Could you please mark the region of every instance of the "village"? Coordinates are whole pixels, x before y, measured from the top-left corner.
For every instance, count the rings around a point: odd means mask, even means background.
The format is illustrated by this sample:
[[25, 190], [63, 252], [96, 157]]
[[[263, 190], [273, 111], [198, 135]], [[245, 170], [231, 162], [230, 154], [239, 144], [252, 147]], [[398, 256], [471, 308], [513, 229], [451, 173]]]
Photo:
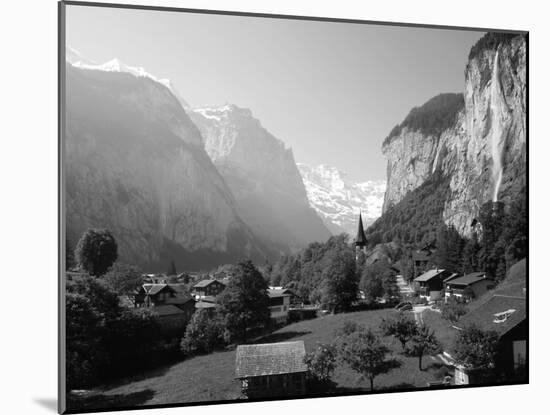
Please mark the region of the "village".
[[[165, 342], [164, 353], [172, 358], [151, 359], [151, 364], [143, 366], [144, 373], [136, 376], [122, 367], [108, 376], [112, 379], [98, 391], [93, 388], [71, 394], [73, 402], [81, 408], [95, 407], [102, 402], [125, 406], [127, 396], [134, 396], [136, 387], [156, 391], [143, 395], [143, 402], [185, 402], [211, 400], [255, 399], [363, 391], [439, 388], [477, 384], [510, 383], [523, 379], [527, 360], [526, 279], [526, 260], [521, 260], [510, 268], [504, 280], [496, 282], [481, 270], [463, 275], [433, 266], [431, 260], [437, 249], [432, 242], [412, 251], [413, 275], [409, 280], [398, 274], [394, 276], [395, 291], [369, 301], [369, 295], [356, 284], [354, 296], [345, 307], [339, 301], [314, 303], [297, 295], [292, 287], [268, 285], [261, 272], [250, 261], [231, 266], [219, 267], [212, 273], [176, 273], [173, 263], [169, 273], [135, 275], [128, 286], [128, 271], [120, 273], [125, 287], [116, 296], [120, 309], [132, 313], [145, 312], [158, 328], [156, 335], [129, 336], [143, 342], [143, 348], [154, 355], [162, 353], [152, 342]], [[359, 217], [358, 230], [348, 252], [355, 252], [354, 263], [366, 254], [367, 238]], [[90, 278], [85, 272], [67, 272], [68, 281]], [[132, 339], [125, 347], [139, 347]], [[162, 367], [161, 381], [156, 366]], [[147, 381], [148, 371], [154, 381]]]

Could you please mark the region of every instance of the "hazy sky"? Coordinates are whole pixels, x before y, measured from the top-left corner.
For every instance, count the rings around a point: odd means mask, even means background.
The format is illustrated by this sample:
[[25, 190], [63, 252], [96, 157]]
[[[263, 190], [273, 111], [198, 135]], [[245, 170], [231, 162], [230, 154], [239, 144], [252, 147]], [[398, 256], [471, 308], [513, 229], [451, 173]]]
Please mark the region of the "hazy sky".
[[480, 32], [323, 22], [318, 22], [231, 16], [206, 15], [159, 11], [147, 11], [81, 6], [67, 6], [67, 43], [88, 58], [101, 63], [116, 57], [131, 66], [141, 66], [157, 77], [170, 79], [183, 98], [192, 106], [216, 105], [230, 103], [251, 109], [265, 128], [292, 148], [297, 161], [313, 165], [328, 164], [346, 171], [357, 180], [385, 179], [386, 163], [381, 151], [381, 143], [394, 125], [402, 121], [412, 107], [420, 105], [436, 94], [444, 92], [463, 92], [464, 70], [470, 47], [484, 34]]

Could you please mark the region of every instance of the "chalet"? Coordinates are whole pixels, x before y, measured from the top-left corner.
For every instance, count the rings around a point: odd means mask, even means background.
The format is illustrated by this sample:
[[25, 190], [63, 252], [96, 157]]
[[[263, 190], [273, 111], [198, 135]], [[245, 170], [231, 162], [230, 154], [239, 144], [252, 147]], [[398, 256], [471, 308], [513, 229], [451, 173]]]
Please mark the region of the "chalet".
[[451, 276], [451, 272], [443, 269], [430, 269], [414, 279], [416, 290], [420, 297], [425, 298], [429, 301], [438, 300], [444, 287], [444, 280]]
[[480, 296], [494, 287], [494, 283], [491, 279], [487, 278], [485, 272], [477, 272], [462, 276], [451, 276], [444, 281], [445, 285], [445, 301], [452, 297], [454, 297], [468, 302]]
[[[494, 375], [509, 381], [526, 381], [527, 351], [527, 344], [528, 332], [527, 328], [526, 269], [526, 261], [522, 260], [511, 267], [506, 277], [494, 291], [481, 296], [470, 304], [470, 312], [462, 317], [454, 327], [461, 330], [473, 324], [485, 331], [495, 331], [499, 337], [497, 355], [495, 361]], [[472, 368], [467, 368], [455, 364], [455, 384], [483, 383], [483, 377], [479, 377], [484, 373]]]
[[212, 298], [212, 299], [219, 295], [225, 288], [225, 284], [217, 280], [213, 279], [206, 279], [200, 281], [194, 285], [191, 293], [195, 298], [197, 300], [202, 300], [208, 297]]
[[[494, 295], [489, 300], [460, 319], [456, 327], [461, 330], [473, 324], [485, 331], [496, 331], [499, 337], [498, 349], [495, 361], [495, 372], [507, 379], [513, 379], [525, 369], [527, 353], [527, 331], [526, 308], [526, 298], [500, 295]], [[466, 368], [462, 366], [455, 366], [455, 384], [479, 383], [479, 375], [474, 368]]]
[[240, 380], [243, 393], [250, 398], [284, 396], [294, 396], [303, 395], [306, 391], [306, 377], [308, 369], [304, 362], [305, 354], [304, 341], [264, 344], [238, 345], [236, 352], [236, 378]]
[[267, 291], [269, 298], [269, 307], [272, 321], [276, 324], [282, 324], [287, 323], [292, 294], [290, 290], [282, 288], [271, 288]]

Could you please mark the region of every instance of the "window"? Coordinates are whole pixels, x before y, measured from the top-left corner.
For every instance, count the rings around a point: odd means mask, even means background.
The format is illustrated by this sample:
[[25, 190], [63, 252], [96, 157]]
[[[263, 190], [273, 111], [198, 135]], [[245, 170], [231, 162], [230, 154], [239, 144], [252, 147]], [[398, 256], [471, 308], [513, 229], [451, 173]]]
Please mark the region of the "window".
[[515, 311], [514, 309], [510, 309], [503, 312], [498, 313], [494, 314], [495, 318], [493, 321], [495, 323], [502, 323], [506, 321]]

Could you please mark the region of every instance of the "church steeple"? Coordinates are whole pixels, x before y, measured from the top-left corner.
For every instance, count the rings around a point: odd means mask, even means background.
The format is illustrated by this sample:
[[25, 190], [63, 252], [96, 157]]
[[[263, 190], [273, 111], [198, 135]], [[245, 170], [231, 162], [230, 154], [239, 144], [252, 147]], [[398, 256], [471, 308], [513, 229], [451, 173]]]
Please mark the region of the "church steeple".
[[355, 244], [356, 248], [364, 248], [367, 244], [367, 239], [364, 231], [362, 217], [361, 213], [360, 211], [359, 217], [359, 221], [357, 234], [355, 240]]

